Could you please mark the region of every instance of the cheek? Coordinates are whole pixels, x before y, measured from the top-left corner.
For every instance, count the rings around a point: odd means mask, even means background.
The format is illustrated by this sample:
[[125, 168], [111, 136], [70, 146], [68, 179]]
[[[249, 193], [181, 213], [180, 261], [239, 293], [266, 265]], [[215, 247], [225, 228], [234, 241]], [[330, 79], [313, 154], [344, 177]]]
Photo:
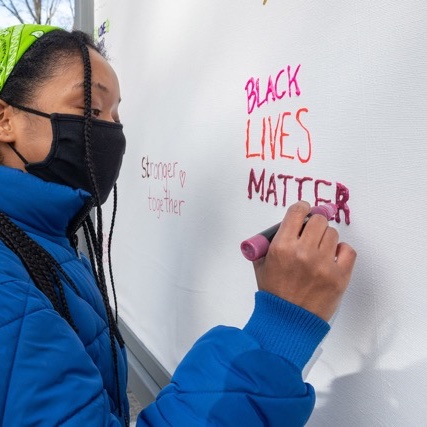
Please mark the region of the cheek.
[[41, 120], [35, 120], [27, 124], [25, 131], [25, 151], [27, 154], [26, 158], [30, 163], [43, 161], [46, 157], [51, 149], [53, 136], [50, 120], [41, 118]]

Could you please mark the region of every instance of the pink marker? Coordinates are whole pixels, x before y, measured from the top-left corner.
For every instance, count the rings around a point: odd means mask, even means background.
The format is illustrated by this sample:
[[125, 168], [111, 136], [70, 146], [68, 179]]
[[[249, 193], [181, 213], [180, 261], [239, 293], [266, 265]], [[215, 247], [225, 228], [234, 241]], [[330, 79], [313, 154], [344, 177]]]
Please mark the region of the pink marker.
[[[270, 244], [278, 230], [281, 223], [275, 225], [246, 240], [241, 243], [241, 249], [242, 253], [248, 260], [253, 261], [260, 259], [266, 255]], [[328, 204], [313, 207], [305, 219], [303, 227], [308, 220], [312, 215], [319, 214], [327, 218], [328, 221], [334, 219], [337, 212], [337, 206], [332, 203], [326, 203]]]

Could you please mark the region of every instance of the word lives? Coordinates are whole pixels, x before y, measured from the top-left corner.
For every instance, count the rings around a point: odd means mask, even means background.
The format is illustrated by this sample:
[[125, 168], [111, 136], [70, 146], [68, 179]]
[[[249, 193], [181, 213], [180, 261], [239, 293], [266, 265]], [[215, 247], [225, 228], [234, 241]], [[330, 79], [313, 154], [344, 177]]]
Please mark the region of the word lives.
[[[301, 64], [294, 66], [289, 65], [272, 74], [263, 82], [258, 78], [250, 77], [245, 86], [248, 118], [246, 124], [245, 153], [246, 159], [254, 160], [281, 162], [278, 172], [267, 173], [265, 167], [261, 171], [251, 168], [249, 173], [247, 193], [249, 199], [257, 199], [264, 203], [269, 203], [275, 205], [287, 206], [289, 200], [303, 200], [314, 201], [315, 207], [321, 203], [333, 202], [337, 204], [338, 210], [335, 220], [340, 223], [342, 214], [346, 223], [350, 224], [350, 211], [348, 203], [350, 196], [349, 189], [342, 183], [333, 183], [324, 179], [318, 179], [308, 176], [306, 171], [300, 178], [286, 173], [288, 162], [295, 162], [305, 168], [312, 158], [313, 152], [313, 139], [308, 125], [309, 109], [304, 105], [298, 105], [298, 99], [302, 93], [299, 81], [299, 77], [301, 70]], [[285, 100], [293, 107], [272, 115], [265, 114], [257, 115], [253, 118], [255, 111]]]
[[148, 188], [147, 203], [148, 210], [154, 213], [159, 220], [162, 215], [170, 215], [181, 216], [184, 209], [185, 202], [182, 198], [177, 196], [183, 191], [186, 181], [186, 171], [180, 168], [178, 162], [170, 161], [158, 161], [152, 162], [147, 155], [142, 158], [141, 165], [142, 170], [141, 177], [149, 182]]

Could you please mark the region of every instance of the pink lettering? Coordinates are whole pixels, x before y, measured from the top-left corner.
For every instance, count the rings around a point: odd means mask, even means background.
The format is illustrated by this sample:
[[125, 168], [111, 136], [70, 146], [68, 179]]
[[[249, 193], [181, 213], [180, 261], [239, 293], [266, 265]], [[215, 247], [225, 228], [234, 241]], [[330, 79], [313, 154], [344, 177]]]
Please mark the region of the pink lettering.
[[288, 89], [289, 97], [292, 97], [292, 94], [291, 87], [293, 83], [295, 87], [295, 92], [298, 97], [301, 94], [296, 77], [300, 69], [301, 64], [300, 66], [299, 64], [291, 78], [291, 67], [289, 64], [287, 68], [288, 76]]
[[330, 203], [331, 201], [331, 199], [326, 199], [319, 197], [319, 186], [322, 184], [327, 186], [331, 186], [332, 185], [331, 182], [323, 180], [316, 180], [315, 183], [315, 188], [314, 192], [315, 196], [315, 206], [318, 206], [320, 202], [326, 203]]
[[274, 204], [276, 207], [278, 203], [277, 194], [276, 183], [275, 178], [275, 174], [273, 173], [270, 178], [269, 183], [269, 185], [267, 190], [266, 203], [268, 203], [270, 195], [273, 194], [274, 196]]
[[298, 199], [299, 201], [303, 199], [302, 193], [303, 187], [304, 182], [309, 181], [313, 181], [313, 178], [308, 177], [305, 177], [301, 178], [295, 178], [295, 181], [298, 182]]
[[286, 197], [287, 199], [287, 183], [288, 179], [293, 179], [294, 177], [290, 175], [286, 175], [280, 174], [278, 175], [278, 179], [282, 179], [283, 181], [283, 193], [282, 206], [286, 206], [287, 202]]
[[[330, 203], [332, 198], [323, 197], [319, 196], [319, 188], [321, 185], [333, 192], [332, 183], [326, 180], [309, 177], [295, 177], [291, 175], [279, 174], [271, 173], [266, 190], [265, 185], [266, 169], [264, 168], [261, 173], [258, 180], [254, 169], [251, 169], [249, 176], [248, 193], [248, 198], [252, 199], [255, 191], [258, 194], [261, 202], [270, 203], [277, 207], [280, 195], [280, 191], [283, 191], [281, 205], [285, 207], [287, 204], [287, 194], [289, 187], [293, 183], [297, 184], [297, 194], [298, 200], [313, 200], [314, 195], [314, 205], [317, 206], [321, 203]], [[348, 205], [349, 197], [349, 189], [341, 183], [335, 183], [335, 199], [338, 209], [335, 219], [337, 223], [341, 222], [340, 211], [344, 212], [346, 225], [350, 225], [350, 209]], [[283, 187], [278, 188], [276, 179], [283, 181]]]
[[255, 187], [255, 192], [260, 193], [261, 191], [260, 200], [264, 202], [264, 188], [265, 172], [265, 168], [263, 171], [258, 182], [256, 180], [255, 173], [254, 169], [251, 169], [249, 180], [248, 189], [248, 198], [252, 200], [252, 188]]
[[296, 96], [300, 96], [301, 92], [297, 78], [301, 65], [300, 63], [292, 73], [290, 64], [287, 67], [287, 90], [283, 90], [279, 93], [278, 88], [279, 82], [285, 72], [285, 69], [281, 69], [274, 78], [271, 74], [268, 78], [266, 86], [265, 94], [261, 100], [260, 91], [260, 78], [250, 77], [245, 86], [247, 101], [247, 108], [248, 114], [252, 113], [255, 107], [259, 108], [270, 101], [274, 102], [283, 98], [287, 93], [289, 97], [292, 97], [292, 88], [294, 88], [295, 94]]
[[337, 206], [338, 210], [335, 219], [337, 223], [341, 222], [340, 213], [341, 209], [344, 212], [345, 222], [348, 226], [350, 223], [350, 210], [347, 203], [349, 199], [349, 189], [341, 183], [336, 183], [336, 200], [335, 202]]

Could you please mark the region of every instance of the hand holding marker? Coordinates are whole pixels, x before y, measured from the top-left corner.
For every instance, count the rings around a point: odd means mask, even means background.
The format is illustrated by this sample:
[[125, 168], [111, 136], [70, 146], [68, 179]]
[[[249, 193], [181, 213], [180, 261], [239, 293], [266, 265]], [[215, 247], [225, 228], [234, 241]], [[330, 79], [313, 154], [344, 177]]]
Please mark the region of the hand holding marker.
[[[248, 260], [253, 261], [260, 259], [266, 255], [270, 244], [279, 228], [281, 223], [275, 225], [246, 240], [241, 243], [241, 250], [243, 254]], [[328, 204], [313, 207], [307, 216], [305, 221], [303, 227], [312, 215], [317, 214], [323, 215], [328, 220], [332, 220], [335, 216], [337, 212], [337, 206], [332, 203], [326, 203]]]

